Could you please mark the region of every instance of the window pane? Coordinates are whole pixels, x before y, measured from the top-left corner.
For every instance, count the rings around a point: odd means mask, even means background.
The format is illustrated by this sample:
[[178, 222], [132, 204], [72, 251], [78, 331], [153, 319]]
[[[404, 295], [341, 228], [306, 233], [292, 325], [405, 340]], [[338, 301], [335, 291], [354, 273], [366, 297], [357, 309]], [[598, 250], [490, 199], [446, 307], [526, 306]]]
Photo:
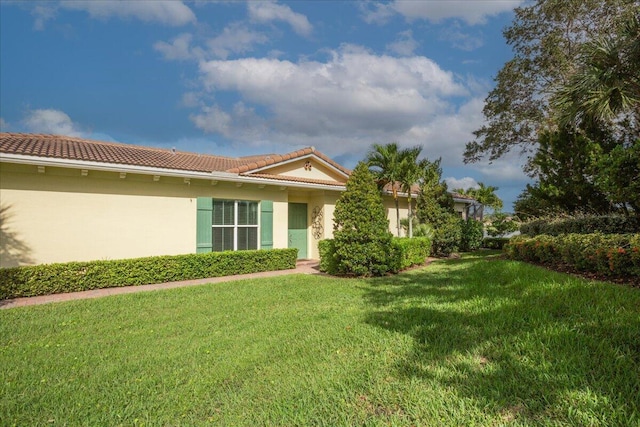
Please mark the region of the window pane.
[[258, 203], [249, 201], [237, 201], [238, 211], [238, 225], [258, 225]]
[[223, 224], [226, 225], [233, 225], [235, 220], [234, 213], [234, 203], [235, 202], [226, 200], [225, 202], [224, 200], [224, 216], [223, 220], [224, 220]]
[[223, 210], [224, 202], [220, 200], [213, 200], [213, 219], [212, 221], [213, 225], [223, 225]]
[[233, 242], [233, 227], [213, 227], [213, 251], [222, 251], [233, 250], [234, 247]]
[[237, 202], [238, 208], [238, 225], [246, 225], [249, 223], [247, 222], [248, 216], [248, 202], [244, 201], [239, 201]]
[[234, 201], [224, 200], [213, 200], [213, 225], [234, 225]]
[[248, 202], [249, 204], [248, 220], [247, 224], [252, 225], [258, 225], [258, 202]]
[[258, 229], [255, 227], [238, 227], [238, 250], [248, 250], [257, 249], [257, 233]]

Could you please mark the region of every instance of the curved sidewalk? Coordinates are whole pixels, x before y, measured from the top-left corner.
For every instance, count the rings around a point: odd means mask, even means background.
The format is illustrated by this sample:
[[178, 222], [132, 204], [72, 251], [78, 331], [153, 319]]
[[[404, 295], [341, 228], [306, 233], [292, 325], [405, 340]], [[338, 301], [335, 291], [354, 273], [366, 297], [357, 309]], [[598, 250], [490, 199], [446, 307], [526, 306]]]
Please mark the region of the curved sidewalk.
[[297, 262], [296, 268], [292, 269], [253, 273], [238, 275], [170, 282], [166, 283], [98, 289], [78, 292], [19, 298], [0, 301], [0, 309], [43, 304], [81, 299], [96, 298], [106, 296], [175, 288], [213, 283], [217, 283], [233, 281], [256, 278], [272, 277], [295, 274], [320, 274], [318, 267], [319, 262], [315, 260], [303, 260]]

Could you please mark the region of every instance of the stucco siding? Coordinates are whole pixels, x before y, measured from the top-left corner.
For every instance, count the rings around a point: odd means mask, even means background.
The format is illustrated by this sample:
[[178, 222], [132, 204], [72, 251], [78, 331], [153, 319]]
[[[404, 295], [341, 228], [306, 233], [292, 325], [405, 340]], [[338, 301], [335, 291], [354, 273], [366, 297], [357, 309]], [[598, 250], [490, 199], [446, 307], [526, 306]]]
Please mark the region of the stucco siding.
[[[235, 183], [218, 183], [214, 185], [204, 180], [186, 182], [182, 179], [162, 177], [156, 182], [151, 175], [128, 174], [121, 178], [118, 173], [90, 171], [83, 177], [80, 170], [48, 167], [40, 174], [35, 166], [0, 163], [0, 206], [2, 213], [0, 240], [0, 267], [20, 265], [181, 254], [196, 252], [196, 219], [197, 197], [249, 200], [274, 200], [274, 218], [278, 219], [274, 227], [274, 247], [287, 247], [286, 219], [287, 215], [287, 193], [276, 188], [261, 188], [255, 184], [237, 187]], [[283, 217], [285, 226], [280, 225]]]

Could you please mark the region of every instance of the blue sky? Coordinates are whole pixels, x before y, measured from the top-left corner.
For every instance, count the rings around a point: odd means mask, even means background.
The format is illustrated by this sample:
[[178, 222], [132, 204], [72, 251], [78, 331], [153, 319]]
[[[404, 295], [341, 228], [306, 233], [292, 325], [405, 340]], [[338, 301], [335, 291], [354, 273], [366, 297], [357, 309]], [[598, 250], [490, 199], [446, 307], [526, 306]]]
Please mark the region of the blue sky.
[[482, 102], [493, 85], [493, 77], [512, 54], [502, 37], [502, 29], [510, 23], [519, 0], [415, 1], [372, 2], [304, 1], [285, 2], [79, 1], [35, 2], [0, 1], [0, 125], [3, 131], [51, 133], [230, 156], [288, 152], [311, 145], [348, 167], [354, 167], [374, 143], [398, 142], [402, 146], [423, 146], [422, 154], [432, 160], [442, 156], [443, 174], [451, 188], [472, 186], [479, 182], [498, 187], [507, 210], [528, 181], [521, 170], [522, 159], [515, 153], [494, 163], [463, 164], [464, 144], [473, 138], [471, 132], [483, 124]]

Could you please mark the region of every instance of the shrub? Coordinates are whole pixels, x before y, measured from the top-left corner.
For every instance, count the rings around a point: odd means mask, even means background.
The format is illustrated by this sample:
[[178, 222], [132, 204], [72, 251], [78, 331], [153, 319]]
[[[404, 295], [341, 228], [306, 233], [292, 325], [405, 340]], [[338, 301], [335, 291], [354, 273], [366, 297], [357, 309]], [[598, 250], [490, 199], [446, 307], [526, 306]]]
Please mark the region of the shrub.
[[482, 244], [484, 232], [482, 223], [472, 219], [462, 220], [461, 225], [461, 231], [460, 250], [468, 252], [478, 250]]
[[520, 223], [518, 219], [501, 212], [496, 212], [485, 218], [485, 224], [487, 224], [486, 230], [488, 235], [492, 237], [500, 237], [514, 232], [519, 229]]
[[564, 265], [580, 271], [598, 273], [612, 277], [640, 277], [640, 234], [618, 234], [606, 235], [598, 233], [591, 234], [568, 234], [556, 236], [540, 235], [534, 237], [520, 236], [511, 239], [509, 244], [505, 246], [505, 251], [510, 258], [520, 260], [538, 262], [547, 265], [555, 266]]
[[426, 259], [430, 254], [432, 242], [430, 238], [426, 237], [414, 237], [412, 238], [394, 238], [392, 243], [396, 248], [399, 264], [397, 270], [405, 269], [415, 265], [419, 265], [424, 264]]
[[66, 292], [72, 292], [103, 288], [157, 283], [241, 274], [295, 268], [298, 249], [273, 249], [226, 252], [215, 252], [200, 254], [192, 254], [103, 261], [61, 263], [0, 269], [0, 299], [35, 296]]
[[590, 234], [594, 233], [611, 234], [623, 234], [636, 233], [640, 232], [640, 220], [636, 217], [627, 217], [619, 215], [612, 215], [586, 216], [586, 215], [567, 218], [557, 218], [539, 219], [520, 225], [520, 233], [533, 237], [542, 234], [554, 235], [567, 234]]
[[[431, 239], [425, 237], [403, 238], [399, 238], [393, 237], [390, 248], [388, 251], [388, 265], [391, 267], [389, 271], [398, 271], [416, 265], [424, 264], [426, 258], [430, 255], [431, 247]], [[335, 242], [331, 239], [326, 239], [319, 242], [320, 264], [320, 271], [334, 275], [338, 273], [337, 258], [335, 251]]]
[[448, 256], [452, 253], [458, 251], [460, 244], [462, 232], [461, 225], [462, 220], [458, 217], [454, 215], [450, 215], [435, 229], [434, 234], [432, 248], [432, 253], [436, 256], [444, 257]]
[[493, 237], [488, 237], [483, 239], [482, 246], [484, 248], [491, 249], [495, 249], [502, 250], [507, 243], [509, 243], [510, 239], [511, 238]]
[[335, 243], [334, 239], [324, 239], [319, 242], [319, 252], [320, 260], [319, 267], [320, 271], [329, 274], [333, 275], [337, 274], [338, 270], [338, 266], [336, 254]]
[[390, 271], [394, 271], [394, 265], [389, 265], [393, 258], [389, 256], [389, 250], [391, 246], [392, 235], [389, 231], [389, 224], [380, 194], [373, 177], [366, 164], [361, 162], [354, 169], [346, 184], [346, 188], [336, 203], [334, 214], [334, 239], [337, 268], [337, 274], [361, 276], [382, 275]]

